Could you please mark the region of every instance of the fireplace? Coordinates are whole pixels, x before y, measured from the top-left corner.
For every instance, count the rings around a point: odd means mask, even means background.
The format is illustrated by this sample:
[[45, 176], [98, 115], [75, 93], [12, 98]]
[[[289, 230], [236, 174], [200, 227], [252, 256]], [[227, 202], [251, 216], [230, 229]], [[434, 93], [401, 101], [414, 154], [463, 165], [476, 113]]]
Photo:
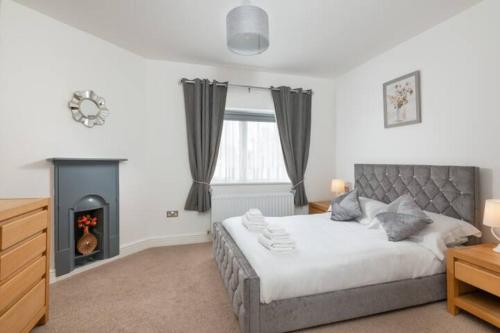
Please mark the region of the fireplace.
[[87, 159], [54, 158], [50, 159], [54, 164], [54, 249], [56, 276], [65, 274], [80, 266], [99, 260], [110, 258], [119, 254], [119, 163], [126, 159]]

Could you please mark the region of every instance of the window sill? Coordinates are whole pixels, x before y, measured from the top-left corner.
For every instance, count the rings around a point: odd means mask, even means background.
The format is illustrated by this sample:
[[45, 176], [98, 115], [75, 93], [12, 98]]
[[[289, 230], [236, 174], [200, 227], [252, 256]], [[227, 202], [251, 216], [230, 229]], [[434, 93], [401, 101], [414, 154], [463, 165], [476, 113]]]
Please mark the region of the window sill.
[[289, 182], [238, 182], [234, 183], [212, 183], [209, 185], [214, 186], [237, 186], [252, 185], [250, 186], [257, 185], [287, 185], [291, 186], [292, 184]]

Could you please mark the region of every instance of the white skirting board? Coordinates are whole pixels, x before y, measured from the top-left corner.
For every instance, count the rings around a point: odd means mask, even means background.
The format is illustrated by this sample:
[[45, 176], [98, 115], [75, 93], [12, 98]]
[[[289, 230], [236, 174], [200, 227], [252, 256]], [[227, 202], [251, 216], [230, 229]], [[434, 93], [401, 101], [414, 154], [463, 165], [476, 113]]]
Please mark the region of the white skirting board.
[[51, 267], [49, 280], [51, 284], [57, 282], [80, 273], [100, 266], [125, 257], [132, 254], [151, 248], [158, 247], [190, 244], [209, 242], [211, 236], [206, 233], [198, 233], [196, 234], [184, 234], [172, 236], [152, 237], [129, 243], [120, 246], [120, 254], [112, 258], [103, 260], [99, 260], [95, 262], [78, 268], [67, 274], [57, 277], [55, 275], [55, 269]]

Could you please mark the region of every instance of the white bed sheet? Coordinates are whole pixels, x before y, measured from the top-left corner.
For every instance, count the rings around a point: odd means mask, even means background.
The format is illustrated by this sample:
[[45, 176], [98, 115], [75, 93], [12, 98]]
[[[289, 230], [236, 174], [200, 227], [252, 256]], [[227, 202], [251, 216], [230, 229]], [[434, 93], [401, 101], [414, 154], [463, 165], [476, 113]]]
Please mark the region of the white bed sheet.
[[330, 213], [323, 214], [268, 218], [269, 222], [282, 225], [290, 232], [291, 236], [296, 242], [296, 251], [284, 254], [272, 253], [263, 247], [257, 240], [259, 233], [251, 232], [242, 225], [240, 217], [226, 219], [222, 224], [235, 241], [260, 278], [261, 288], [261, 302], [266, 303], [278, 300], [370, 285], [437, 274], [445, 271], [445, 265], [429, 250], [411, 241], [389, 242], [383, 229], [371, 230], [356, 222], [338, 222], [330, 220]]

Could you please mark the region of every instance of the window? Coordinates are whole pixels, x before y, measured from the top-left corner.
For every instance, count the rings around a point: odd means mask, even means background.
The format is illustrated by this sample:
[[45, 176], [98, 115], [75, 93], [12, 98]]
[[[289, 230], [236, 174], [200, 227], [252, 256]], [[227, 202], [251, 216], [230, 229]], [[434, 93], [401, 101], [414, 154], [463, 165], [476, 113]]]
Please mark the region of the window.
[[233, 110], [226, 110], [217, 164], [212, 183], [253, 183], [290, 182], [285, 168], [278, 131], [275, 120], [275, 115], [269, 111], [264, 112]]

